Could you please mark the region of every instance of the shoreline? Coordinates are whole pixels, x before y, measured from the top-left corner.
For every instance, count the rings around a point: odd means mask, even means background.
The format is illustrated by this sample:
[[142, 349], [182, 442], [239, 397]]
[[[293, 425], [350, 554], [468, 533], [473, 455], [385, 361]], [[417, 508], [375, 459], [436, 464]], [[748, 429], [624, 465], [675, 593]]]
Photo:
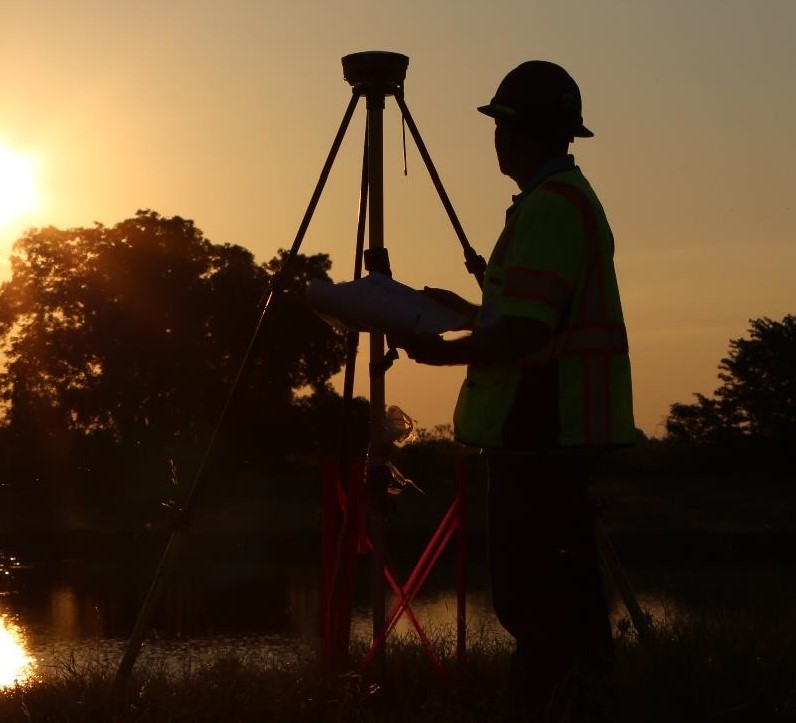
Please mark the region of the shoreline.
[[[796, 565], [796, 532], [748, 530], [725, 532], [700, 530], [634, 531], [603, 525], [623, 564], [632, 567], [671, 567]], [[97, 561], [137, 558], [148, 559], [162, 551], [168, 539], [168, 532], [147, 532], [52, 529], [0, 531], [0, 552], [18, 556], [23, 564], [54, 563], [72, 560]], [[320, 558], [321, 537], [318, 530], [241, 531], [190, 532], [190, 557], [261, 559], [278, 550], [285, 560]], [[431, 532], [418, 530], [393, 534], [393, 555], [399, 558], [411, 557], [416, 549], [421, 549]], [[486, 563], [487, 538], [482, 530], [467, 534], [468, 561], [477, 564]]]

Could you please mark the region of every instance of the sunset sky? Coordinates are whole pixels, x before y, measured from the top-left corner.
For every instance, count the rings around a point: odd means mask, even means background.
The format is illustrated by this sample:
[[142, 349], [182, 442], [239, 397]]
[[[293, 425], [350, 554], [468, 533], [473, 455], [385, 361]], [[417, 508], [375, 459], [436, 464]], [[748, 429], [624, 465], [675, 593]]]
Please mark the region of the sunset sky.
[[[9, 247], [26, 226], [115, 224], [142, 208], [193, 219], [211, 241], [242, 244], [263, 262], [291, 243], [351, 92], [342, 77], [341, 56], [361, 50], [391, 50], [410, 56], [405, 97], [471, 242], [485, 256], [491, 251], [515, 186], [498, 172], [492, 143], [493, 123], [474, 109], [490, 99], [503, 74], [526, 59], [549, 59], [565, 66], [581, 86], [585, 122], [597, 136], [574, 144], [575, 158], [602, 198], [617, 239], [616, 262], [631, 345], [637, 425], [658, 437], [670, 404], [717, 387], [716, 369], [730, 339], [745, 335], [750, 318], [796, 313], [796, 208], [796, 83], [795, 0], [491, 1], [300, 1], [293, 3], [193, 0], [3, 2], [0, 11], [0, 167], [13, 169], [0, 174], [0, 274], [7, 279]], [[403, 176], [400, 113], [389, 99], [385, 119], [385, 235], [395, 277], [411, 285], [445, 286], [476, 301], [478, 289], [463, 267], [458, 243], [410, 138], [408, 178]], [[351, 278], [365, 110], [361, 104], [302, 249], [331, 254], [335, 280]], [[418, 367], [403, 357], [387, 375], [387, 397], [426, 427], [449, 422], [463, 370]], [[367, 394], [363, 363], [357, 391]]]

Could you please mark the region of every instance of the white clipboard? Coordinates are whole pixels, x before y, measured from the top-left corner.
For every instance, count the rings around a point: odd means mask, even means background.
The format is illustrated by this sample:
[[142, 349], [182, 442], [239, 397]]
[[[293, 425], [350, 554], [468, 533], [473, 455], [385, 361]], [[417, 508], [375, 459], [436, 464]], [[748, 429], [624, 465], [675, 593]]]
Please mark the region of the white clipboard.
[[466, 317], [442, 305], [427, 295], [380, 273], [375, 272], [355, 281], [336, 283], [315, 279], [310, 282], [307, 293], [308, 302], [315, 312], [335, 326], [354, 331], [394, 333], [408, 332], [436, 334], [464, 328], [468, 321]]

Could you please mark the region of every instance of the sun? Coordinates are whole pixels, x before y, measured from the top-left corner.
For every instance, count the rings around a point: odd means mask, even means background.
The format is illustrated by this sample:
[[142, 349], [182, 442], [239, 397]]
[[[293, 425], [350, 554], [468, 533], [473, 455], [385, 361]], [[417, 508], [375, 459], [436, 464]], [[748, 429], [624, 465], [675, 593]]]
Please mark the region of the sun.
[[21, 155], [16, 153], [5, 147], [0, 146], [0, 228], [4, 227], [33, 209], [36, 204], [36, 174], [33, 162]]

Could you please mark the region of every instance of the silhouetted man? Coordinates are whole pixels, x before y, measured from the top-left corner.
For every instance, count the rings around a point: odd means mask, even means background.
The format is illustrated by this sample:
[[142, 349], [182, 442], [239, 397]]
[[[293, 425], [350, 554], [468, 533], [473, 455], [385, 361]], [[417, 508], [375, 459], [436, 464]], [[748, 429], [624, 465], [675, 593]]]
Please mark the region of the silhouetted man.
[[467, 364], [467, 374], [453, 416], [458, 440], [484, 449], [488, 459], [490, 551], [494, 607], [500, 622], [516, 639], [508, 696], [515, 709], [541, 708], [562, 697], [574, 699], [610, 671], [612, 656], [611, 632], [600, 574], [587, 481], [597, 455], [610, 448], [633, 443], [634, 430], [627, 340], [613, 262], [614, 241], [601, 204], [567, 150], [574, 139], [594, 136], [582, 123], [580, 89], [563, 68], [545, 61], [529, 61], [512, 70], [500, 84], [492, 101], [478, 110], [495, 119], [495, 147], [500, 170], [520, 186], [486, 268], [481, 306], [472, 305], [449, 291], [428, 290], [438, 299], [472, 315], [473, 333], [455, 340], [419, 335], [397, 341], [416, 362], [437, 365]]

